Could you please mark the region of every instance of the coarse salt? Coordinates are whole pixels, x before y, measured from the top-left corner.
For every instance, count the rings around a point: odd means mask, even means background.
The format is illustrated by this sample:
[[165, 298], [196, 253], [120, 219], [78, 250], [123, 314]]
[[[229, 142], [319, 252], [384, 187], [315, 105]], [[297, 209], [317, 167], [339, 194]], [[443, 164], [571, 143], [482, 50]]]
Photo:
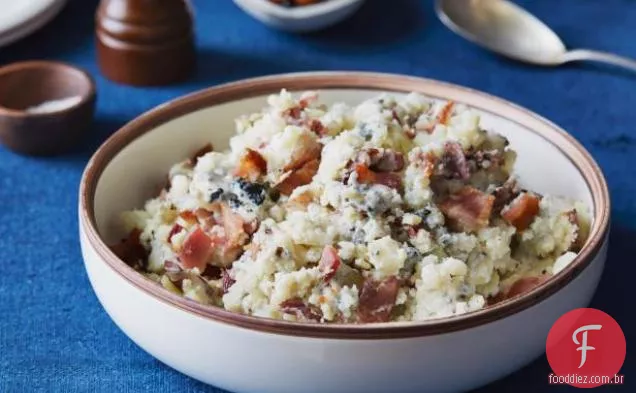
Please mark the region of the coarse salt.
[[70, 97], [61, 99], [46, 101], [38, 105], [33, 106], [29, 107], [25, 110], [28, 113], [50, 113], [67, 109], [78, 104], [83, 97], [79, 96]]

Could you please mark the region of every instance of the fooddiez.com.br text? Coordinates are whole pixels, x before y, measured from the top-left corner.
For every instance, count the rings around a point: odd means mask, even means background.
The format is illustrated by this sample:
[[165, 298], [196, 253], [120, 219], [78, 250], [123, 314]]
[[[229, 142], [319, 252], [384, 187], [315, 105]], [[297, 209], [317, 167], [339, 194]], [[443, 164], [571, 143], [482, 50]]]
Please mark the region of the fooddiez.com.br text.
[[615, 385], [622, 385], [624, 382], [624, 375], [617, 374], [613, 376], [595, 375], [584, 375], [574, 374], [560, 375], [550, 374], [548, 378], [549, 384], [587, 384], [596, 385], [600, 383], [602, 384]]

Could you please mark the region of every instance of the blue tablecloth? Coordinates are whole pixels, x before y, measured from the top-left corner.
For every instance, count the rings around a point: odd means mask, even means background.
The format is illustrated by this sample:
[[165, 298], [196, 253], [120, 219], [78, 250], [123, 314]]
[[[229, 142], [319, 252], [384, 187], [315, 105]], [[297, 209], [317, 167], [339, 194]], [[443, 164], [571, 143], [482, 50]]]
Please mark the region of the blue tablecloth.
[[[605, 67], [579, 64], [555, 69], [534, 68], [510, 62], [486, 53], [452, 34], [433, 16], [432, 1], [404, 0], [371, 0], [349, 22], [317, 34], [298, 36], [273, 31], [243, 13], [229, 0], [195, 0], [200, 67], [191, 80], [177, 86], [158, 88], [132, 88], [111, 83], [100, 75], [96, 66], [92, 22], [97, 0], [72, 0], [59, 17], [39, 32], [7, 48], [0, 49], [0, 66], [18, 60], [40, 58], [64, 60], [86, 68], [96, 77], [99, 90], [98, 107], [92, 133], [79, 153], [51, 159], [19, 157], [0, 146], [0, 392], [218, 392], [159, 363], [132, 343], [110, 320], [93, 294], [83, 268], [78, 241], [76, 211], [78, 183], [85, 164], [96, 147], [119, 126], [160, 103], [192, 91], [239, 78], [283, 72], [315, 70], [369, 70], [411, 74], [440, 79], [487, 91], [525, 106], [558, 123], [580, 140], [600, 163], [611, 187], [613, 225], [608, 265], [593, 304], [616, 318], [627, 335], [628, 355], [622, 371], [628, 385], [636, 375], [636, 366], [630, 347], [636, 324], [629, 293], [636, 271], [636, 210], [634, 169], [636, 165], [636, 75]], [[523, 1], [523, 5], [551, 24], [570, 46], [598, 48], [636, 57], [636, 3], [631, 0], [583, 1], [579, 0]], [[550, 369], [544, 357], [521, 371], [478, 392], [537, 392], [548, 388], [547, 380]], [[607, 392], [622, 391], [626, 387], [613, 386], [598, 388]]]

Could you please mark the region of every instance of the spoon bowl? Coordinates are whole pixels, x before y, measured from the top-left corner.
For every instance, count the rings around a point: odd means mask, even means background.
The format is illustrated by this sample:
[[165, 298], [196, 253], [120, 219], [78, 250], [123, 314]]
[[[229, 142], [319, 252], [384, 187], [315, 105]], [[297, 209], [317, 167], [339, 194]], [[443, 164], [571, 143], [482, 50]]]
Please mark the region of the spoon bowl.
[[543, 66], [556, 66], [571, 61], [586, 60], [599, 61], [627, 68], [636, 71], [636, 61], [618, 55], [585, 49], [568, 50], [559, 36], [540, 20], [521, 7], [506, 0], [437, 0], [435, 8], [439, 18], [447, 27], [459, 35], [472, 42], [499, 54], [518, 61]]

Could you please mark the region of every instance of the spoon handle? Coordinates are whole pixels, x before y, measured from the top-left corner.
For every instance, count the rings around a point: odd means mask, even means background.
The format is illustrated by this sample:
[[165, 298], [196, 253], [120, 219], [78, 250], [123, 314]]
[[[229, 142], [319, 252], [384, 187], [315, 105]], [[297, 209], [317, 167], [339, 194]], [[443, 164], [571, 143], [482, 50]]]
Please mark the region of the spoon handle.
[[582, 49], [578, 49], [569, 51], [565, 54], [563, 60], [567, 62], [572, 61], [585, 60], [602, 62], [625, 68], [630, 70], [636, 72], [636, 60], [610, 53], [592, 50]]

